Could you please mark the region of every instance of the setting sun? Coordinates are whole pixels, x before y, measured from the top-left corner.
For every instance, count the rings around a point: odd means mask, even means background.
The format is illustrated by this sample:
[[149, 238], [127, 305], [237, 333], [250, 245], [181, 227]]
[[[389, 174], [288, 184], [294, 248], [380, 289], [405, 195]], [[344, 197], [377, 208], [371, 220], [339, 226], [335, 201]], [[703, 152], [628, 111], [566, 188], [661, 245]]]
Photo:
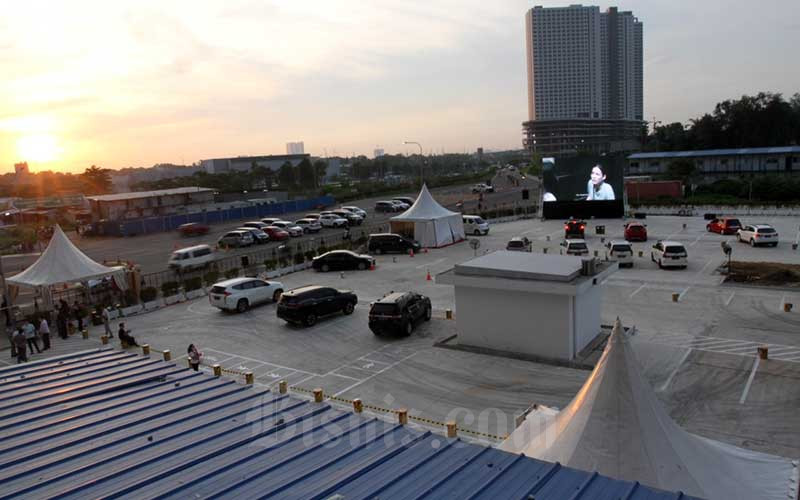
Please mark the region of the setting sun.
[[56, 138], [52, 135], [48, 134], [35, 134], [21, 137], [17, 142], [17, 149], [20, 161], [26, 161], [40, 163], [52, 162], [58, 159], [61, 149], [58, 145]]

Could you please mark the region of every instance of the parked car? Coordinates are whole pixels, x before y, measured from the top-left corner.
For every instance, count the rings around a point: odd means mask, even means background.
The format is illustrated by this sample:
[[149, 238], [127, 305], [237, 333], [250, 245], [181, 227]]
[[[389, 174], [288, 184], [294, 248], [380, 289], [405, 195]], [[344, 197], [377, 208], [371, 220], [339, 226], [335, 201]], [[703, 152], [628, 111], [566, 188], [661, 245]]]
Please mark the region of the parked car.
[[375, 335], [394, 334], [410, 335], [418, 323], [422, 321], [430, 321], [432, 313], [430, 298], [414, 292], [392, 292], [371, 304], [368, 322], [369, 328]]
[[390, 201], [377, 201], [374, 208], [376, 212], [396, 212], [400, 210], [398, 206]]
[[489, 230], [489, 224], [479, 216], [475, 215], [465, 215], [462, 217], [465, 234], [484, 235], [488, 234]]
[[532, 252], [532, 244], [530, 240], [526, 237], [512, 237], [510, 241], [507, 243], [506, 250], [513, 251]]
[[233, 230], [220, 237], [217, 244], [221, 247], [245, 247], [253, 245], [255, 242], [252, 235], [250, 234], [249, 230]]
[[249, 221], [251, 222], [246, 222], [242, 224], [242, 227], [246, 227], [258, 229], [262, 230], [266, 227], [270, 225], [261, 221]]
[[262, 222], [269, 226], [269, 225], [273, 225], [273, 223], [279, 221], [283, 219], [277, 218], [262, 218], [261, 221]]
[[727, 235], [737, 234], [737, 233], [741, 228], [741, 224], [739, 220], [735, 218], [730, 218], [725, 217], [721, 218], [716, 218], [707, 224], [707, 231]]
[[289, 323], [302, 324], [309, 327], [314, 325], [320, 317], [326, 316], [340, 311], [345, 314], [352, 314], [358, 301], [356, 294], [351, 291], [341, 290], [315, 285], [311, 285], [294, 289], [283, 293], [278, 303], [277, 310], [277, 316]]
[[226, 280], [214, 284], [209, 291], [209, 298], [210, 304], [223, 310], [231, 311], [244, 312], [254, 305], [266, 302], [278, 302], [283, 292], [284, 287], [282, 283], [274, 281], [268, 281], [257, 278], [244, 277]]
[[318, 221], [314, 219], [307, 219], [303, 218], [305, 219], [300, 219], [294, 222], [294, 224], [302, 229], [304, 233], [317, 233], [322, 229], [322, 225]]
[[264, 232], [268, 234], [271, 240], [278, 241], [282, 241], [286, 240], [290, 237], [289, 233], [280, 228], [276, 226], [268, 226], [263, 229]]
[[585, 232], [586, 222], [582, 220], [572, 219], [572, 218], [564, 222], [565, 235], [565, 239], [575, 238], [579, 239], [583, 239]]
[[182, 236], [197, 236], [206, 235], [210, 229], [207, 225], [199, 223], [186, 223], [188, 224], [183, 224], [178, 227], [178, 230]]
[[303, 228], [289, 221], [276, 221], [273, 226], [277, 227], [287, 232], [290, 237], [298, 237], [302, 236], [304, 232]]
[[491, 185], [483, 183], [479, 183], [472, 186], [472, 193], [493, 193], [495, 189]]
[[348, 226], [348, 221], [334, 214], [321, 214], [319, 220], [319, 221], [323, 227], [338, 228], [344, 228]]
[[409, 207], [413, 205], [414, 204], [416, 200], [415, 198], [407, 197], [395, 197], [391, 199], [393, 200], [391, 201], [398, 201], [405, 204]]
[[746, 225], [737, 232], [737, 237], [738, 241], [748, 243], [754, 247], [760, 245], [770, 245], [774, 247], [778, 245], [779, 241], [779, 233], [771, 226], [767, 224], [755, 224], [753, 225]]
[[680, 243], [672, 241], [659, 241], [652, 246], [651, 255], [651, 260], [657, 263], [659, 268], [672, 267], [686, 268], [688, 264], [688, 255], [684, 246]]
[[407, 210], [411, 206], [407, 204], [398, 200], [392, 200], [390, 201], [396, 208], [396, 212], [401, 212]]
[[398, 252], [401, 253], [408, 253], [412, 248], [415, 253], [421, 250], [421, 245], [416, 242], [397, 234], [389, 233], [378, 233], [369, 235], [367, 246], [368, 252], [377, 254]]
[[268, 243], [270, 239], [267, 233], [259, 229], [248, 227], [240, 227], [235, 230], [247, 231], [252, 235], [255, 244], [264, 244]]
[[198, 245], [173, 251], [168, 262], [168, 267], [173, 270], [186, 271], [205, 267], [214, 260], [215, 256], [213, 251], [209, 245]]
[[320, 216], [320, 213], [306, 213], [303, 218], [317, 220], [319, 220]]
[[361, 216], [362, 218], [366, 219], [367, 215], [366, 211], [358, 207], [354, 206], [342, 206], [341, 209], [346, 210]]
[[350, 212], [346, 210], [339, 209], [333, 211], [332, 214], [346, 220], [350, 226], [362, 225], [364, 219], [360, 215]]
[[364, 270], [368, 269], [375, 264], [375, 260], [372, 256], [363, 254], [357, 254], [348, 250], [333, 250], [316, 257], [312, 260], [312, 266], [315, 270], [325, 272], [336, 270]]
[[632, 221], [625, 224], [624, 227], [624, 236], [625, 240], [630, 241], [641, 241], [645, 242], [648, 238], [646, 227], [643, 223], [637, 222]]
[[617, 262], [620, 267], [625, 266], [633, 267], [633, 249], [630, 243], [626, 241], [609, 241], [606, 245], [609, 259]]
[[589, 250], [584, 239], [574, 239], [570, 238], [562, 241], [560, 245], [562, 249], [566, 255], [585, 256], [589, 254]]

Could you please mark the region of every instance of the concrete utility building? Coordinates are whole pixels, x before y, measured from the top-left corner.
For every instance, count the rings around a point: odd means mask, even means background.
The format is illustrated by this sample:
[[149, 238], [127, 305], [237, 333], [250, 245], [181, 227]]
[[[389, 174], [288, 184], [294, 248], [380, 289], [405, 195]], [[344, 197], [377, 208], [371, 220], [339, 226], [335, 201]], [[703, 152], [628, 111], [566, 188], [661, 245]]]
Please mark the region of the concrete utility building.
[[[600, 318], [602, 293], [600, 282], [617, 268], [616, 263], [598, 263], [589, 259], [584, 262], [580, 257], [503, 251], [497, 251], [460, 264], [436, 277], [437, 283], [455, 285], [456, 317], [459, 345], [521, 354], [535, 358], [570, 361], [601, 332]], [[590, 262], [594, 262], [595, 270], [585, 269]]]
[[185, 187], [163, 190], [124, 193], [93, 196], [88, 197], [93, 219], [119, 220], [146, 217], [186, 213], [188, 205], [206, 205], [214, 202], [214, 191], [208, 188], [194, 187]]

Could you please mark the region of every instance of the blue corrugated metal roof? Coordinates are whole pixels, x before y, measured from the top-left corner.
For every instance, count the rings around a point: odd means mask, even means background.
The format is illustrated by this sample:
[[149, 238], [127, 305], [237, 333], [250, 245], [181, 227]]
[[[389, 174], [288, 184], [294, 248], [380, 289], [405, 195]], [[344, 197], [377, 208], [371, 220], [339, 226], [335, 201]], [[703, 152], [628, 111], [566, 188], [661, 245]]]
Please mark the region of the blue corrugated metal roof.
[[745, 155], [784, 154], [800, 153], [800, 146], [786, 146], [784, 147], [741, 148], [739, 149], [720, 149], [687, 151], [662, 152], [642, 153], [636, 153], [628, 156], [628, 160], [647, 159], [659, 159], [689, 157], [705, 157], [722, 156]]
[[259, 391], [236, 383], [130, 353], [107, 349], [91, 351], [0, 369], [0, 498], [63, 498], [271, 498], [325, 499], [337, 495], [346, 500], [362, 498], [545, 499], [570, 498], [656, 500], [688, 497], [524, 457], [333, 408], [328, 403], [315, 403], [285, 395]]

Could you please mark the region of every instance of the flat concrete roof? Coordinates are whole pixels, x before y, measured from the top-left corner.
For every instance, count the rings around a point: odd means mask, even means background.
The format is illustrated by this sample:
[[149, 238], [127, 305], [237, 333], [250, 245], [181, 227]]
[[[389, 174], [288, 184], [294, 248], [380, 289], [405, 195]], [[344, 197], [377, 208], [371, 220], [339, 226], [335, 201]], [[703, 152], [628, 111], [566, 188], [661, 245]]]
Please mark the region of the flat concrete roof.
[[106, 202], [111, 201], [116, 201], [155, 197], [206, 192], [212, 192], [212, 189], [199, 187], [194, 186], [152, 191], [143, 191], [91, 196], [85, 197], [90, 200]]
[[454, 266], [455, 275], [489, 277], [498, 277], [516, 279], [548, 281], [569, 282], [576, 278], [580, 273], [582, 265], [580, 257], [525, 252], [507, 251], [502, 250], [491, 253]]

